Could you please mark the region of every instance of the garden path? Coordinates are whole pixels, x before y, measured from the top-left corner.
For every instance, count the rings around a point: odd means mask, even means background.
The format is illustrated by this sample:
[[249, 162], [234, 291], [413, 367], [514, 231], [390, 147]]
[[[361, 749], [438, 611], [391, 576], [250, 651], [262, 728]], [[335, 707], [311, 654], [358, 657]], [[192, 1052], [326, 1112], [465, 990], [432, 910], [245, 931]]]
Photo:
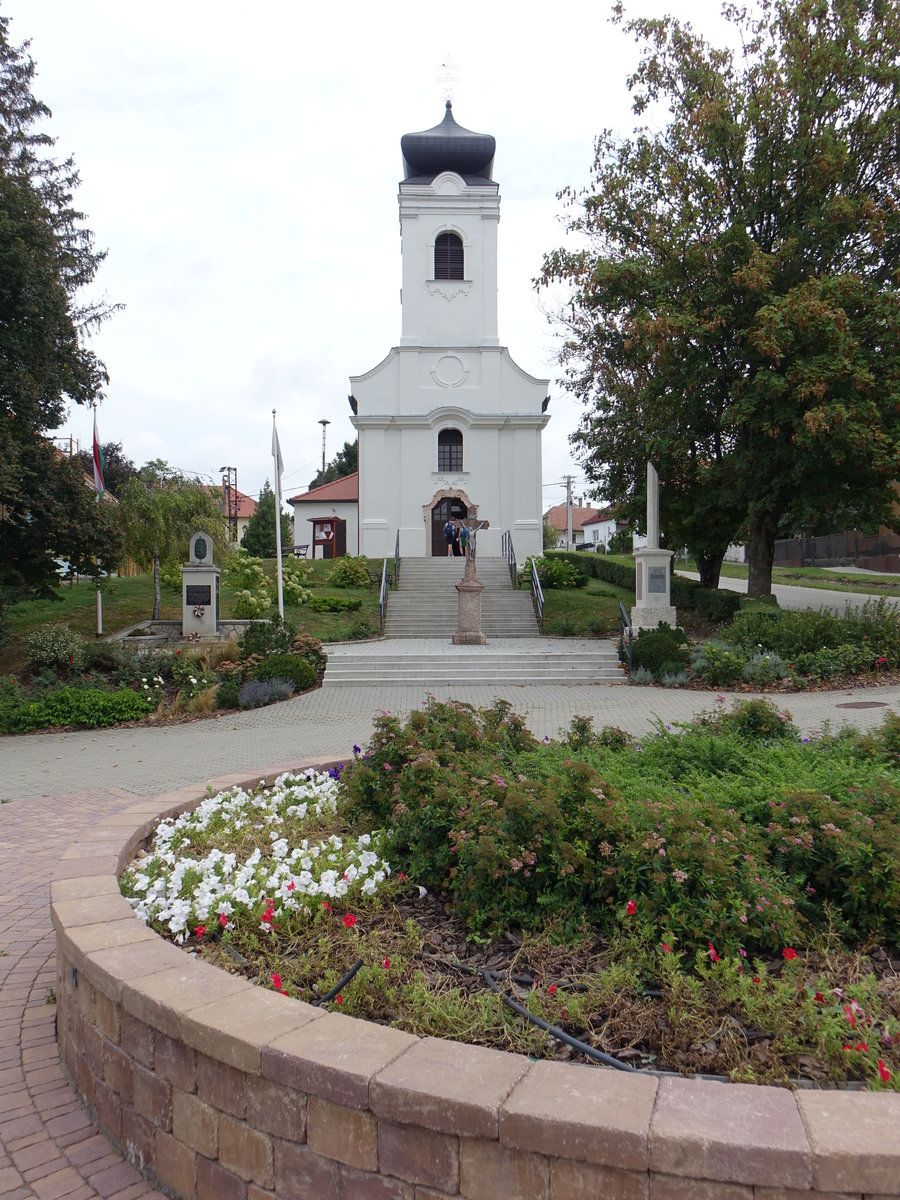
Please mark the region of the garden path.
[[[268, 708], [183, 724], [0, 738], [0, 1200], [148, 1200], [163, 1200], [94, 1128], [61, 1074], [54, 1033], [55, 1005], [46, 1001], [55, 982], [54, 937], [50, 921], [48, 879], [70, 840], [136, 798], [256, 765], [261, 769], [306, 756], [343, 756], [369, 736], [373, 713], [385, 708], [402, 716], [425, 700], [423, 688], [324, 688]], [[593, 716], [596, 727], [611, 723], [640, 735], [659, 721], [682, 722], [716, 705], [716, 693], [602, 686], [434, 688], [436, 699], [457, 699], [481, 707], [506, 698], [538, 737], [558, 735], [576, 714]], [[900, 686], [787, 695], [784, 704], [804, 733], [850, 723], [866, 729], [879, 723], [888, 707], [900, 712]]]

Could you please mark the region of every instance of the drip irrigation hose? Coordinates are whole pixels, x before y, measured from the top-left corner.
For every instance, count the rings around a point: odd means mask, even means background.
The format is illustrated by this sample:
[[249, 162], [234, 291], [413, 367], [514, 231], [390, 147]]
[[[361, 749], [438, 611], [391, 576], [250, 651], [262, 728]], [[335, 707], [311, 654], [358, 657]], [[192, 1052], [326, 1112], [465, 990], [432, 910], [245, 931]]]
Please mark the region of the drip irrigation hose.
[[582, 1042], [533, 1014], [502, 990], [490, 970], [483, 968], [480, 972], [490, 988], [495, 992], [508, 1007], [555, 1038], [591, 1058], [615, 1069], [631, 1073], [640, 1073], [637, 1069]]
[[363, 965], [363, 960], [359, 959], [330, 991], [323, 996], [312, 1002], [312, 1006], [317, 1007], [335, 998], [352, 979]]

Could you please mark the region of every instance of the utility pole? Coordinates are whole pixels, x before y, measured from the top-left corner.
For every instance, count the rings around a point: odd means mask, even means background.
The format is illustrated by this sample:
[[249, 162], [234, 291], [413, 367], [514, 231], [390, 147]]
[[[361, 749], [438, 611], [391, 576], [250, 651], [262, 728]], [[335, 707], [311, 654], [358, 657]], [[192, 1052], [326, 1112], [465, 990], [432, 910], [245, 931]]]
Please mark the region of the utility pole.
[[567, 492], [567, 497], [566, 501], [567, 509], [567, 550], [571, 551], [573, 542], [573, 524], [572, 501], [572, 488], [573, 478], [570, 474], [565, 477]]

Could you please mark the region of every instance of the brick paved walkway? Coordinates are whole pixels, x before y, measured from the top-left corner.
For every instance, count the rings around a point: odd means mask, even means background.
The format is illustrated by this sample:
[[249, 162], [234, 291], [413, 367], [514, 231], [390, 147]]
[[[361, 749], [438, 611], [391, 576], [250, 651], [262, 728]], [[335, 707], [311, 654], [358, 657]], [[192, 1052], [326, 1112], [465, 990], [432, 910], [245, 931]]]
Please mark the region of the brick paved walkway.
[[[93, 1127], [61, 1071], [54, 1034], [55, 1005], [47, 1001], [55, 982], [55, 943], [49, 915], [49, 881], [56, 862], [74, 836], [136, 798], [241, 769], [269, 766], [308, 755], [343, 755], [370, 735], [372, 714], [382, 707], [401, 714], [423, 703], [425, 688], [327, 688], [272, 707], [191, 724], [0, 738], [0, 1200], [116, 1200], [163, 1199]], [[536, 736], [555, 736], [577, 714], [593, 715], [597, 728], [611, 722], [637, 734], [647, 733], [658, 719], [681, 721], [715, 705], [716, 694], [605, 686], [480, 688], [432, 688], [438, 698], [453, 698], [484, 707], [499, 695], [510, 701]], [[851, 723], [865, 728], [879, 723], [888, 707], [900, 712], [900, 686], [779, 697], [804, 732]]]
[[17, 800], [0, 807], [0, 1196], [5, 1200], [68, 1200], [164, 1198], [162, 1193], [152, 1188], [94, 1127], [62, 1072], [55, 1037], [55, 1004], [50, 1002], [55, 981], [55, 938], [50, 924], [48, 879], [71, 838], [102, 817], [134, 800], [134, 795], [121, 790], [43, 799]]

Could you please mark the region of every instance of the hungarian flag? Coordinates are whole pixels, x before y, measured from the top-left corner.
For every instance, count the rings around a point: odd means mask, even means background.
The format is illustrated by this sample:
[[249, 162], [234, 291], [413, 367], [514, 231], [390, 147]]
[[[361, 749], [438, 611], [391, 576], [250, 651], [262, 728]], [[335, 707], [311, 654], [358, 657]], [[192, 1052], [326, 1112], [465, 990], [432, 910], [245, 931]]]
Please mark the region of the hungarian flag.
[[98, 498], [104, 494], [105, 488], [103, 476], [103, 457], [98, 435], [97, 424], [96, 405], [94, 411], [93, 438], [93, 464], [94, 486], [98, 494]]

